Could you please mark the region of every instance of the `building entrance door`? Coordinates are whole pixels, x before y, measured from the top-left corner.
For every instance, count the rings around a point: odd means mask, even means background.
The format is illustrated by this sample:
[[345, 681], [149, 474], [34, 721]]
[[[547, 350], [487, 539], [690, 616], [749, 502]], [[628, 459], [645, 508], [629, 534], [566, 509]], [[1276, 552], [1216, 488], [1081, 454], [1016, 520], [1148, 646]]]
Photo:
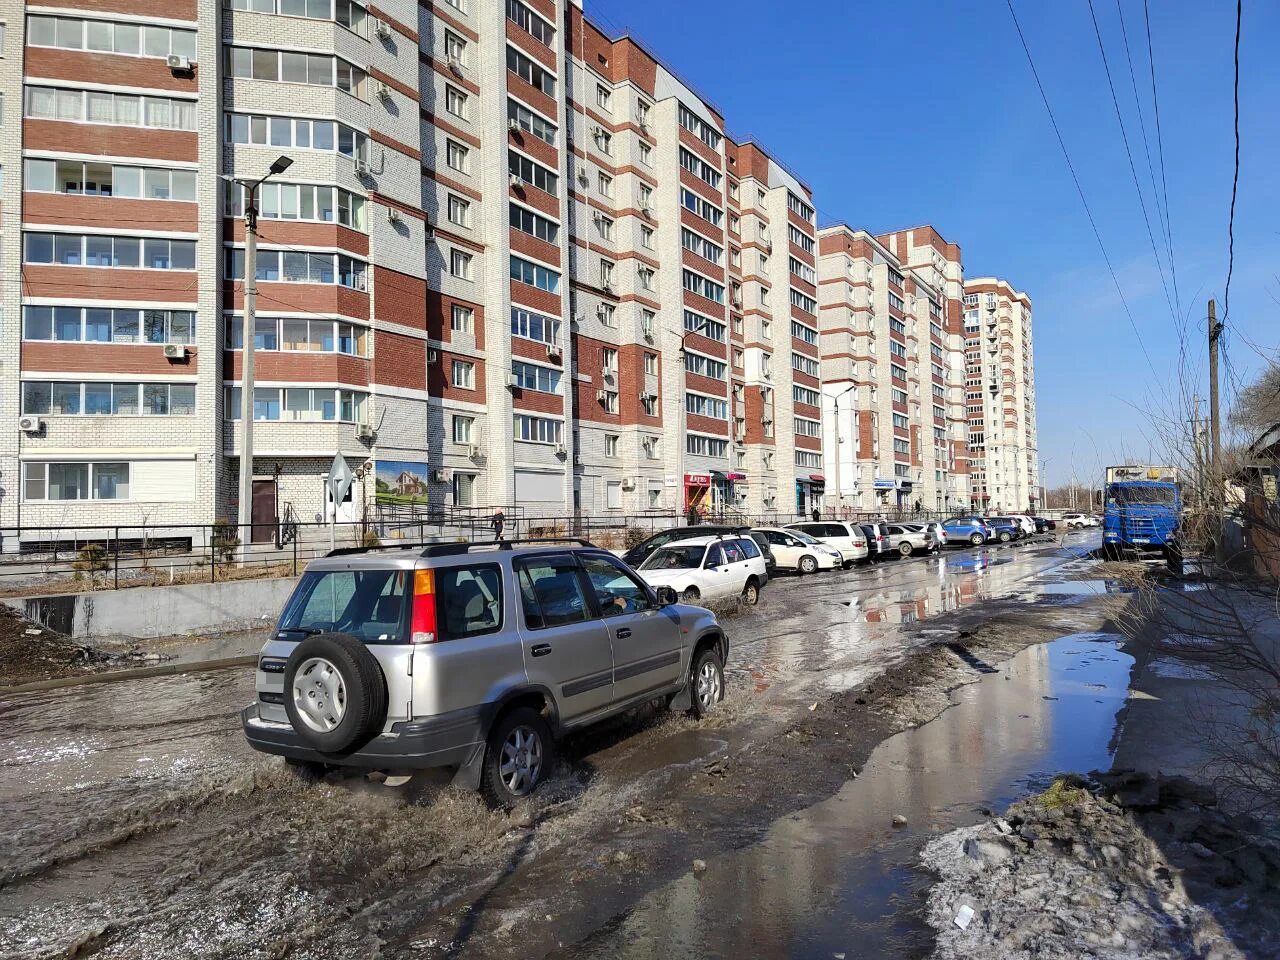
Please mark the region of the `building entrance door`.
[[278, 522], [277, 503], [277, 485], [275, 480], [254, 480], [252, 485], [251, 524], [250, 538], [252, 543], [274, 542]]

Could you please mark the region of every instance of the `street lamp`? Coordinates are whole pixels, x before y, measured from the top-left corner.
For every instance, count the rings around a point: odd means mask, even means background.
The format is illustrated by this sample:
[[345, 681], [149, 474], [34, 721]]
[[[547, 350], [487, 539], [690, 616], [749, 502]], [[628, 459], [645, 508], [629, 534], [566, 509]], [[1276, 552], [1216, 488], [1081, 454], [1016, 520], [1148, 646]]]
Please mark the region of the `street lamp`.
[[837, 518], [843, 516], [843, 492], [841, 478], [841, 466], [839, 400], [857, 387], [857, 383], [852, 383], [841, 392], [832, 396], [833, 402], [835, 437], [833, 472], [833, 478], [836, 489], [837, 505]]
[[1052, 458], [1040, 458], [1040, 485], [1041, 497], [1040, 508], [1042, 512], [1047, 510], [1047, 496], [1046, 473], [1046, 467]]
[[254, 360], [256, 324], [257, 199], [258, 188], [270, 177], [281, 173], [291, 166], [292, 159], [282, 155], [271, 164], [266, 175], [256, 181], [236, 180], [245, 190], [246, 247], [245, 252], [244, 307], [242, 323], [241, 404], [241, 439], [239, 473], [238, 525], [243, 542], [243, 555], [247, 558], [249, 542], [252, 538], [252, 491], [253, 469]]

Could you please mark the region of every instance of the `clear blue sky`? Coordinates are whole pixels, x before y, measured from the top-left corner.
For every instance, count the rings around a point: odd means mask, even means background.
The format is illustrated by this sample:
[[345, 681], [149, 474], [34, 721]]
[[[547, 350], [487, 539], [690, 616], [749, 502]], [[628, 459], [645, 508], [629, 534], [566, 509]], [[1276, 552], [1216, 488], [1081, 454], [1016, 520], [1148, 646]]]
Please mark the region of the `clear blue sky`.
[[[821, 222], [843, 221], [877, 232], [928, 222], [962, 246], [967, 274], [1003, 276], [1032, 296], [1034, 307], [1041, 453], [1050, 485], [1093, 475], [1099, 465], [1148, 456], [1147, 409], [1180, 421], [1142, 355], [1057, 144], [1004, 0], [806, 0], [784, 4], [773, 0], [585, 0], [588, 15], [613, 34], [627, 29], [724, 112], [731, 133], [752, 136], [812, 185]], [[1205, 300], [1215, 295], [1221, 319], [1232, 164], [1232, 53], [1235, 5], [1227, 0], [1151, 0], [1151, 17], [1175, 262], [1183, 309], [1197, 336], [1188, 348], [1202, 356]], [[1133, 184], [1086, 0], [1014, 0], [1016, 10], [1095, 218], [1159, 380], [1173, 379], [1180, 343]], [[1280, 218], [1277, 213], [1280, 130], [1280, 3], [1245, 0], [1241, 55], [1241, 166], [1228, 344], [1234, 382], [1247, 380], [1263, 363], [1246, 338], [1273, 355], [1280, 337]], [[1161, 237], [1115, 0], [1093, 0], [1157, 242]], [[1156, 149], [1142, 0], [1121, 0], [1153, 159]]]

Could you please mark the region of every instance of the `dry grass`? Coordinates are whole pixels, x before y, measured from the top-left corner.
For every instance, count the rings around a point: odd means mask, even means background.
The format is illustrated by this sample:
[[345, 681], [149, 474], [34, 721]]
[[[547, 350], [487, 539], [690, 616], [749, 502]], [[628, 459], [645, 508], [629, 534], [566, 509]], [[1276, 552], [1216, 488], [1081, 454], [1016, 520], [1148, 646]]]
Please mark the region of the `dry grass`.
[[[272, 563], [256, 563], [246, 566], [219, 563], [212, 571], [206, 564], [180, 569], [166, 567], [141, 570], [134, 568], [121, 570], [119, 589], [245, 580], [285, 578], [293, 575], [293, 565], [291, 561]], [[26, 597], [81, 593], [115, 589], [115, 581], [111, 571], [88, 574], [81, 573], [78, 577], [73, 574], [55, 575], [43, 578], [38, 582], [0, 586], [0, 597]], [[299, 570], [306, 564], [300, 557]]]

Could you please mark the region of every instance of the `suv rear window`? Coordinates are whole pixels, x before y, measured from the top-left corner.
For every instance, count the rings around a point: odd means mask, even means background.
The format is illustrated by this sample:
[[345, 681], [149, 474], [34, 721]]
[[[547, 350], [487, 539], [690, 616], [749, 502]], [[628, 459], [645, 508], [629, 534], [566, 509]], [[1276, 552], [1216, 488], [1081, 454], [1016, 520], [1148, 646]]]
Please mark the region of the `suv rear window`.
[[340, 632], [348, 634], [366, 643], [404, 643], [410, 571], [397, 569], [311, 571], [304, 574], [286, 606], [279, 625], [279, 630], [306, 633]]
[[445, 567], [434, 570], [438, 609], [438, 629], [444, 639], [457, 639], [497, 632], [502, 626], [502, 573], [498, 565], [486, 565]]

